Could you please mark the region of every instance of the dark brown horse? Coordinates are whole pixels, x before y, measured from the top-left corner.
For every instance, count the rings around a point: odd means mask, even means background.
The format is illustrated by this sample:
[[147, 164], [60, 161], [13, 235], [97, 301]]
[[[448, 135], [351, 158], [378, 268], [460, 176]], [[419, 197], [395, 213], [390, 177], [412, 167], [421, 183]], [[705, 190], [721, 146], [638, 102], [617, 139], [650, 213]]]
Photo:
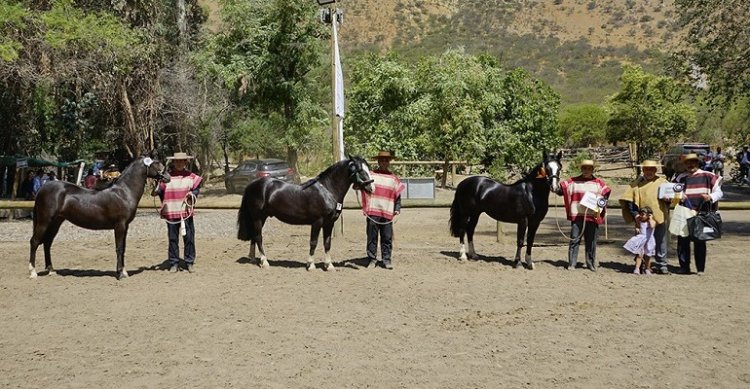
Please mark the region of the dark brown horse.
[[524, 178], [511, 185], [502, 184], [483, 176], [473, 176], [464, 180], [457, 186], [450, 216], [450, 230], [452, 235], [460, 240], [460, 260], [467, 259], [467, 253], [464, 246], [464, 234], [468, 239], [468, 257], [476, 256], [473, 243], [473, 236], [480, 214], [486, 213], [495, 220], [517, 224], [517, 248], [514, 267], [520, 266], [521, 250], [528, 230], [526, 255], [527, 269], [534, 269], [531, 254], [537, 229], [548, 211], [550, 190], [557, 192], [559, 185], [559, 177], [562, 167], [561, 152], [554, 156], [543, 155], [543, 161], [532, 169]]
[[99, 190], [86, 189], [64, 181], [51, 181], [44, 184], [37, 195], [34, 207], [33, 234], [30, 240], [30, 250], [29, 269], [31, 278], [37, 278], [35, 266], [37, 248], [40, 244], [44, 244], [45, 266], [50, 275], [55, 274], [50, 255], [50, 249], [62, 223], [67, 220], [80, 227], [93, 230], [114, 229], [116, 245], [117, 265], [116, 269], [118, 280], [129, 276], [124, 268], [124, 255], [129, 224], [134, 219], [138, 203], [142, 196], [147, 178], [155, 178], [166, 182], [170, 180], [163, 164], [148, 157], [143, 156], [134, 160], [124, 171], [117, 181], [107, 189]]
[[249, 257], [254, 261], [256, 243], [261, 254], [259, 265], [264, 268], [269, 266], [262, 244], [262, 229], [268, 217], [275, 217], [284, 223], [296, 225], [311, 225], [310, 246], [307, 270], [314, 270], [314, 254], [321, 229], [323, 230], [325, 257], [324, 270], [334, 270], [329, 253], [333, 227], [342, 210], [342, 202], [352, 183], [356, 189], [362, 189], [371, 193], [372, 188], [368, 165], [363, 158], [350, 156], [347, 160], [339, 161], [328, 168], [317, 177], [301, 185], [290, 184], [283, 181], [266, 177], [253, 181], [245, 188], [240, 209], [238, 213], [238, 239], [251, 242]]

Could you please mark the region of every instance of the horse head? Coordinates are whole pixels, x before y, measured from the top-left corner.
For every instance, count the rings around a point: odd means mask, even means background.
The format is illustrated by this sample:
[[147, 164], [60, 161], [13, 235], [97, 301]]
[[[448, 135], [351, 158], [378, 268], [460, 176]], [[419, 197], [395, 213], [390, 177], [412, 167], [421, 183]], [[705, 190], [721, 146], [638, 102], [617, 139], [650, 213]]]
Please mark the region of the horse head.
[[169, 183], [171, 179], [170, 175], [166, 172], [167, 166], [159, 161], [151, 158], [151, 157], [146, 156], [141, 158], [143, 163], [147, 168], [147, 172], [146, 170], [147, 177], [156, 179], [165, 183]]
[[355, 190], [363, 190], [369, 193], [373, 193], [373, 188], [372, 184], [374, 180], [371, 178], [370, 173], [369, 166], [365, 160], [358, 156], [349, 156], [349, 160], [347, 165], [349, 173], [349, 178], [352, 183]]
[[552, 192], [558, 192], [560, 188], [560, 175], [562, 168], [561, 157], [562, 159], [562, 153], [561, 151], [556, 155], [548, 155], [545, 151], [543, 154], [543, 160], [541, 166], [538, 171], [537, 178], [545, 178]]

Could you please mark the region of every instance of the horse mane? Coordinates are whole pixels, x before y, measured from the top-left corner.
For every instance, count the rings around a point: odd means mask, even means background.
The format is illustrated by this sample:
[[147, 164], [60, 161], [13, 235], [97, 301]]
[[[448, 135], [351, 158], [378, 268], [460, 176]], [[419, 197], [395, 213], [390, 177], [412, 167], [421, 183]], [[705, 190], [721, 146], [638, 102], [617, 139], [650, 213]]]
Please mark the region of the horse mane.
[[352, 159], [342, 160], [335, 163], [326, 168], [323, 172], [320, 173], [315, 177], [305, 182], [300, 185], [302, 189], [305, 189], [329, 175], [341, 165], [350, 161], [354, 159], [353, 157]]
[[543, 165], [543, 161], [542, 163], [539, 163], [534, 167], [530, 170], [524, 173], [523, 173], [522, 177], [511, 184], [509, 185], [516, 185], [536, 179], [536, 175], [539, 170]]

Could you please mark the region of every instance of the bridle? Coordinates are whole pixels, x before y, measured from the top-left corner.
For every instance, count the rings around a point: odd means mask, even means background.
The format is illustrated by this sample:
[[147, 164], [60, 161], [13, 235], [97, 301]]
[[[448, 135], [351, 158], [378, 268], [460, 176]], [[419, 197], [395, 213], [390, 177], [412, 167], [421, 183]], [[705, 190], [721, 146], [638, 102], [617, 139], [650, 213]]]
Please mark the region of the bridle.
[[554, 175], [551, 175], [547, 173], [546, 165], [549, 161], [544, 161], [539, 169], [535, 178], [540, 179], [545, 179], [551, 191], [554, 191], [553, 183], [556, 178], [559, 186], [560, 180], [560, 167], [557, 161], [554, 162], [558, 164], [558, 168]]
[[357, 187], [363, 187], [370, 184], [375, 181], [370, 176], [366, 177], [369, 179], [363, 179], [363, 174], [364, 170], [361, 163], [359, 163], [354, 159], [350, 157], [348, 164], [349, 176], [350, 181]]

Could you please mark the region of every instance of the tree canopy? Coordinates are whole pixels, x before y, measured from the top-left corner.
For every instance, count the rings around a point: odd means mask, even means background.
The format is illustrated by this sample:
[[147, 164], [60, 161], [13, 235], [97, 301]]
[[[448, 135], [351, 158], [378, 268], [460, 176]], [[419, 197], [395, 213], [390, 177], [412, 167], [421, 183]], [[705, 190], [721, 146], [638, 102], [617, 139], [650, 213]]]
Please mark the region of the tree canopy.
[[613, 142], [622, 141], [633, 142], [636, 147], [636, 161], [640, 163], [644, 159], [652, 157], [671, 143], [681, 139], [683, 135], [695, 126], [695, 111], [693, 107], [683, 102], [683, 89], [674, 79], [663, 76], [657, 76], [643, 71], [640, 66], [626, 66], [621, 77], [620, 91], [609, 100], [608, 107], [610, 114], [607, 131], [609, 140]]

